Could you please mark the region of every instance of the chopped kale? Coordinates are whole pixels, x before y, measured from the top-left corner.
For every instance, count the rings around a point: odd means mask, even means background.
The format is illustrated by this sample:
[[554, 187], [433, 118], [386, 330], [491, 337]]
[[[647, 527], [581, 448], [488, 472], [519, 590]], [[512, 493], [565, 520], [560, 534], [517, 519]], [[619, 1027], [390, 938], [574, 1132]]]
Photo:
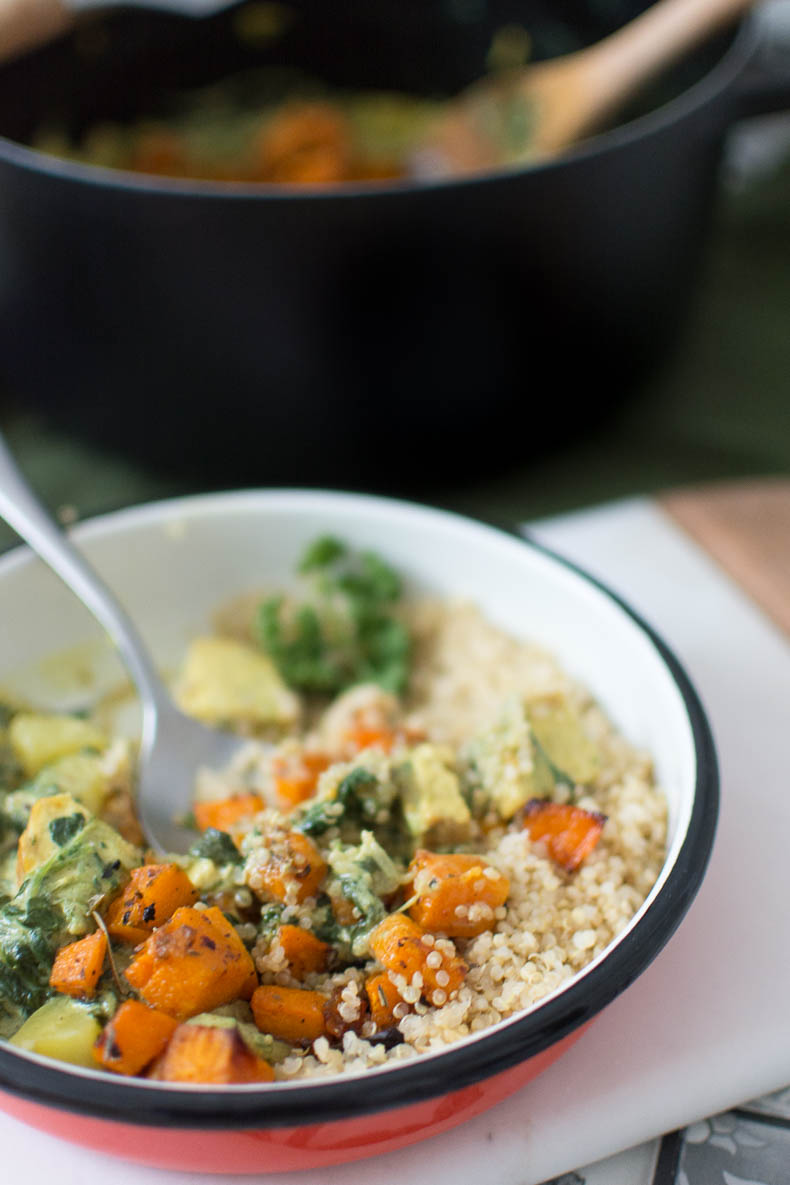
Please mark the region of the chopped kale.
[[322, 941], [336, 948], [341, 948], [338, 952], [342, 962], [350, 958], [350, 950], [343, 951], [341, 947], [342, 929], [332, 909], [331, 901], [326, 894], [320, 894], [316, 906], [311, 913], [312, 933]]
[[119, 888], [130, 869], [140, 862], [140, 853], [106, 824], [96, 819], [91, 819], [25, 880], [16, 895], [0, 909], [0, 1036], [10, 1036], [31, 1012], [43, 1004], [49, 992], [49, 977], [53, 958], [59, 946], [89, 931], [91, 902]]
[[207, 828], [200, 838], [189, 848], [189, 855], [195, 858], [201, 858], [210, 859], [215, 865], [239, 864], [243, 863], [243, 857], [228, 833], [215, 828]]
[[258, 927], [258, 931], [259, 935], [271, 941], [280, 923], [283, 910], [283, 905], [278, 903], [273, 903], [262, 906]]
[[[362, 822], [367, 818], [372, 822], [381, 807], [377, 798], [378, 780], [372, 772], [362, 767], [355, 767], [343, 778], [338, 787], [335, 797], [315, 800], [293, 822], [294, 828], [306, 835], [319, 836], [331, 828], [339, 826], [345, 822]], [[338, 805], [343, 808], [339, 812]]]
[[326, 856], [331, 870], [330, 896], [340, 895], [355, 906], [356, 920], [351, 924], [338, 927], [334, 942], [347, 948], [352, 959], [364, 958], [369, 954], [368, 939], [371, 929], [383, 919], [387, 912], [383, 899], [389, 896], [399, 887], [403, 869], [399, 869], [369, 830], [362, 830], [360, 844], [345, 845], [335, 841]]
[[65, 845], [79, 833], [85, 825], [86, 819], [85, 815], [81, 813], [74, 814], [53, 819], [49, 824], [49, 833], [54, 843], [61, 847]]
[[334, 694], [360, 682], [374, 682], [395, 693], [402, 691], [408, 678], [411, 646], [407, 628], [389, 612], [402, 593], [399, 576], [373, 552], [352, 553], [342, 542], [327, 536], [316, 540], [306, 551], [298, 570], [309, 582], [304, 601], [294, 603], [281, 596], [266, 599], [259, 608], [257, 620], [258, 639], [288, 684], [303, 691]]

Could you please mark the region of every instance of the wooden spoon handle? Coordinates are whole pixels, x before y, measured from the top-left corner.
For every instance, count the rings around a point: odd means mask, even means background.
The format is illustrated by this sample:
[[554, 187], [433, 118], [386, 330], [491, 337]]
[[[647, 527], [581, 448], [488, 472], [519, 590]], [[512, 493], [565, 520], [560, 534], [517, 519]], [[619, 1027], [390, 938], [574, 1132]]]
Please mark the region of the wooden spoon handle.
[[618, 31], [578, 55], [585, 58], [588, 66], [601, 79], [601, 115], [614, 108], [646, 81], [712, 34], [728, 25], [754, 5], [756, 0], [659, 0], [642, 14]]
[[68, 28], [72, 20], [72, 14], [60, 0], [0, 0], [0, 61], [7, 60], [56, 36]]

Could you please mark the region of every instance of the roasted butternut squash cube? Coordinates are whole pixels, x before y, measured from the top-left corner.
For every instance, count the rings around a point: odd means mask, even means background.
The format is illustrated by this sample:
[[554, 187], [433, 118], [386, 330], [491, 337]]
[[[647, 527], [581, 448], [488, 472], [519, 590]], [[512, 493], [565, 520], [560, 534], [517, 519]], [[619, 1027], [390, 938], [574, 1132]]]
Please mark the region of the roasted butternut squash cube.
[[107, 937], [101, 929], [63, 947], [57, 952], [50, 975], [50, 986], [56, 991], [73, 997], [92, 998], [102, 973], [107, 951]]
[[468, 967], [457, 954], [451, 941], [430, 936], [412, 919], [399, 912], [387, 916], [370, 933], [370, 948], [379, 962], [390, 974], [396, 987], [400, 988], [399, 981], [403, 982], [403, 990], [417, 987], [426, 1002], [438, 1007], [443, 1004], [460, 988]]
[[403, 1000], [386, 972], [382, 972], [368, 978], [365, 982], [365, 988], [369, 1004], [370, 1016], [378, 1031], [384, 1031], [397, 1025], [400, 1016], [395, 1014], [395, 1009], [399, 1004], [404, 1015], [410, 1010], [410, 1006]]
[[104, 1068], [123, 1075], [137, 1075], [162, 1053], [178, 1025], [178, 1021], [170, 1015], [155, 1010], [136, 1000], [127, 1000], [121, 1005], [102, 1031], [94, 1046], [95, 1059]]
[[439, 854], [420, 849], [415, 853], [408, 870], [410, 881], [409, 895], [418, 897], [407, 912], [426, 931], [445, 934], [450, 937], [471, 938], [494, 926], [496, 909], [504, 904], [510, 891], [509, 880], [481, 857], [467, 853]]
[[130, 881], [119, 895], [109, 905], [106, 917], [107, 930], [112, 938], [137, 945], [146, 940], [154, 929], [169, 919], [178, 907], [194, 904], [200, 895], [184, 871], [176, 864], [147, 864], [132, 870]]
[[181, 1024], [174, 1032], [163, 1054], [152, 1069], [150, 1076], [163, 1081], [220, 1085], [271, 1082], [275, 1076], [270, 1064], [250, 1050], [236, 1028]]
[[567, 872], [575, 872], [594, 849], [600, 838], [606, 819], [605, 815], [572, 805], [540, 800], [534, 800], [526, 805], [523, 816], [523, 825], [533, 840], [542, 842], [551, 858]]
[[327, 998], [319, 992], [304, 989], [281, 987], [277, 985], [260, 985], [252, 995], [251, 1005], [255, 1022], [260, 1030], [292, 1044], [307, 1045], [327, 1033], [325, 1011]]
[[288, 963], [288, 969], [295, 978], [302, 979], [309, 973], [319, 972], [325, 969], [331, 947], [316, 937], [312, 932], [299, 926], [286, 924], [278, 927], [276, 936], [283, 950]]
[[193, 809], [198, 829], [202, 832], [211, 828], [221, 831], [228, 832], [240, 823], [251, 818], [264, 809], [265, 803], [261, 796], [253, 792], [234, 794], [226, 799], [196, 803]]
[[239, 998], [249, 999], [257, 984], [257, 976], [252, 958], [233, 927], [216, 906], [201, 911], [191, 907], [181, 907], [149, 937], [125, 972], [126, 978], [148, 1005], [181, 1019], [209, 1011]]
[[248, 883], [256, 893], [290, 904], [303, 902], [306, 898], [315, 896], [327, 870], [327, 865], [315, 844], [306, 836], [299, 832], [290, 832], [282, 837], [272, 837], [269, 842], [267, 858], [261, 863], [251, 865], [248, 876]]

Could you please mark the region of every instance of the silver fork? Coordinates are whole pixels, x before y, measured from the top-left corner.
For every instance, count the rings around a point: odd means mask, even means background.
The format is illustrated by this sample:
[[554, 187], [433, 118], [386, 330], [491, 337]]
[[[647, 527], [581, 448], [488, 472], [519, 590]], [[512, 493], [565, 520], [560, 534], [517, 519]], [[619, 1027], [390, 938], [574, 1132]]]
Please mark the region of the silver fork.
[[188, 829], [178, 821], [191, 810], [196, 772], [203, 766], [218, 768], [227, 765], [245, 742], [240, 737], [208, 727], [182, 713], [173, 702], [135, 625], [113, 594], [42, 505], [25, 480], [5, 441], [0, 435], [0, 515], [78, 597], [108, 633], [139, 695], [142, 709], [142, 728], [138, 767], [137, 808], [142, 827], [151, 846], [160, 851], [185, 852], [192, 837]]

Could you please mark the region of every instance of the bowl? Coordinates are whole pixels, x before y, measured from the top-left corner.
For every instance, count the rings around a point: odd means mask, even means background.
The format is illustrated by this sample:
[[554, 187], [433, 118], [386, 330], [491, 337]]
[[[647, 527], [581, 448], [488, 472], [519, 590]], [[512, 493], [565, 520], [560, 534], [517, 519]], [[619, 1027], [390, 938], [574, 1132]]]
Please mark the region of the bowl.
[[[515, 636], [529, 638], [554, 653], [567, 671], [589, 688], [626, 739], [650, 752], [668, 803], [667, 855], [657, 882], [628, 926], [603, 953], [537, 1005], [440, 1051], [395, 1065], [327, 1079], [219, 1088], [124, 1079], [54, 1062], [0, 1042], [0, 1106], [19, 1119], [71, 1141], [146, 1164], [185, 1170], [250, 1173], [324, 1166], [389, 1151], [451, 1128], [513, 1093], [562, 1055], [600, 1011], [645, 970], [680, 923], [701, 883], [713, 841], [718, 805], [717, 768], [711, 733], [699, 700], [680, 664], [654, 631], [610, 591], [568, 563], [517, 536], [426, 506], [368, 496], [314, 491], [252, 490], [152, 503], [87, 522], [76, 529], [75, 538], [133, 615], [161, 664], [172, 665], [219, 604], [242, 591], [287, 581], [306, 542], [330, 531], [356, 545], [379, 549], [403, 573], [410, 591], [461, 595], [479, 604], [489, 619]], [[69, 693], [51, 656], [79, 650], [93, 682], [116, 681], [121, 672], [88, 612], [38, 560], [21, 548], [0, 559], [0, 617], [16, 624], [5, 640], [0, 683], [29, 691], [36, 680], [54, 707]]]

